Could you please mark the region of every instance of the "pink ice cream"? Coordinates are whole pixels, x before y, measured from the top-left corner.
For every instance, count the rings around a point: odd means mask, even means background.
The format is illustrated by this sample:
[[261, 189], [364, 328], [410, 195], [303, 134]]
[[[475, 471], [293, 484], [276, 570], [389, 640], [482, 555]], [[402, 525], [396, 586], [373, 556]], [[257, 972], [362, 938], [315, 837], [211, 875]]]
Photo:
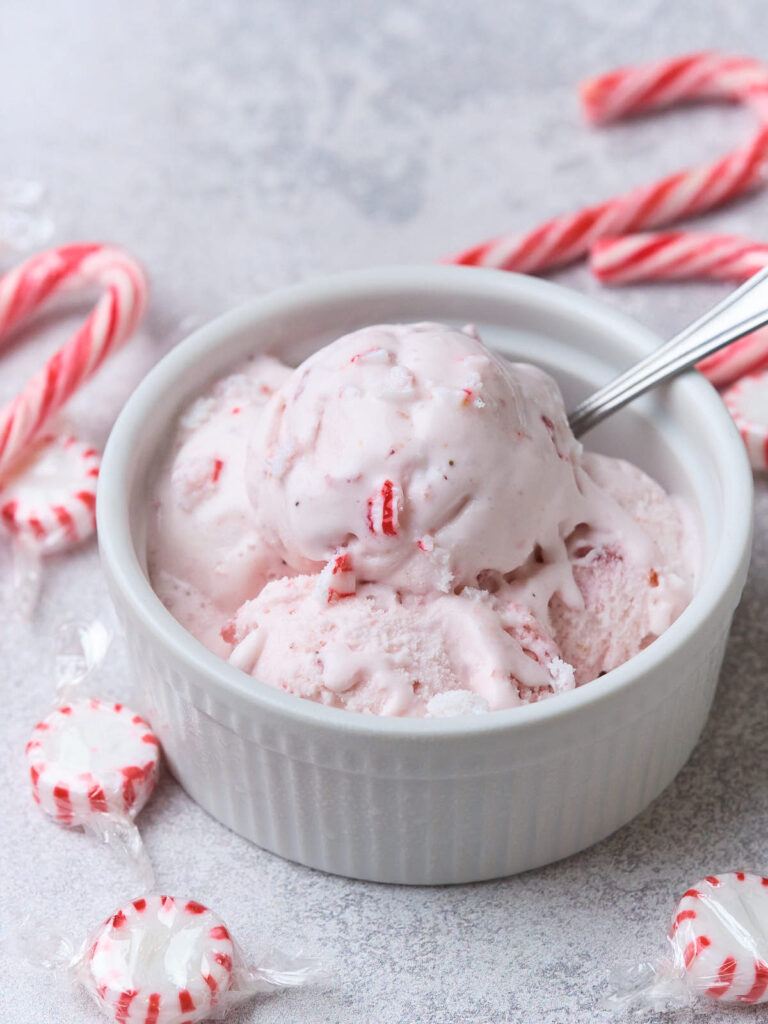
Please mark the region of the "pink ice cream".
[[574, 687], [573, 670], [560, 658], [557, 645], [506, 588], [495, 594], [476, 588], [464, 588], [460, 594], [424, 595], [402, 592], [383, 584], [361, 584], [352, 599], [330, 600], [319, 576], [299, 576], [271, 582], [257, 598], [243, 605], [233, 622], [232, 637], [236, 645], [229, 660], [237, 667], [280, 688], [329, 705], [382, 714], [423, 716], [434, 712], [433, 699], [448, 692], [473, 693], [480, 699], [473, 708], [509, 708]]
[[150, 529], [149, 549], [153, 586], [165, 605], [193, 635], [216, 653], [226, 657], [230, 649], [221, 636], [221, 626], [245, 600], [259, 592], [267, 581], [285, 575], [288, 567], [260, 541], [246, 487], [246, 464], [250, 439], [255, 433], [266, 404], [276, 389], [290, 377], [289, 369], [275, 360], [264, 357], [247, 363], [240, 371], [216, 383], [209, 392], [192, 403], [179, 419], [171, 452], [154, 488], [156, 515]]
[[484, 569], [508, 571], [520, 566], [538, 545], [550, 561], [562, 556], [564, 539], [587, 514], [587, 504], [579, 488], [572, 459], [581, 449], [569, 431], [558, 389], [550, 377], [533, 367], [503, 363], [472, 335], [433, 324], [371, 328], [348, 335], [307, 359], [265, 409], [248, 470], [249, 487], [261, 539], [295, 571], [315, 573], [341, 549], [351, 554], [357, 577], [423, 593], [473, 584]]
[[692, 588], [691, 568], [697, 559], [691, 543], [693, 528], [685, 509], [670, 499], [661, 486], [632, 464], [585, 451], [581, 463], [594, 482], [615, 500], [654, 541], [648, 558], [633, 558], [619, 536], [601, 528], [599, 523], [580, 526], [568, 540], [569, 563], [582, 600], [569, 603], [558, 593], [550, 600], [548, 621], [559, 641], [563, 657], [573, 666], [577, 684], [587, 682], [622, 664], [665, 632], [690, 600]]
[[365, 713], [438, 717], [512, 707], [558, 694], [614, 668], [656, 639], [685, 608], [693, 590], [690, 529], [681, 506], [640, 470], [620, 460], [585, 453], [570, 430], [555, 381], [533, 366], [504, 362], [484, 347], [473, 331], [419, 324], [366, 328], [324, 347], [293, 371], [264, 356], [217, 384], [182, 416], [167, 463], [157, 477], [148, 546], [152, 584], [168, 608], [193, 635], [255, 679], [314, 701]]

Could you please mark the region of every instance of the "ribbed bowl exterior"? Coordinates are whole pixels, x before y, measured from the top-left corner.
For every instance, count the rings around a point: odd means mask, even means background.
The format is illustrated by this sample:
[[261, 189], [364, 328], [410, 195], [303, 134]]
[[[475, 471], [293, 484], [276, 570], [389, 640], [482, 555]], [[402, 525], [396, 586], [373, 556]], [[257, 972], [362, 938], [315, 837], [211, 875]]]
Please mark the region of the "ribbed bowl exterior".
[[173, 774], [199, 804], [226, 825], [273, 853], [329, 872], [377, 881], [417, 884], [459, 883], [513, 874], [565, 857], [607, 836], [642, 810], [669, 784], [690, 755], [708, 715], [722, 660], [734, 601], [701, 631], [695, 657], [687, 650], [644, 679], [641, 702], [623, 699], [589, 708], [589, 722], [572, 719], [566, 731], [537, 722], [523, 740], [478, 734], [435, 744], [390, 737], [311, 735], [311, 731], [259, 709], [243, 714], [213, 697], [203, 675], [194, 679], [142, 626], [113, 592], [126, 633], [139, 690], [139, 704], [157, 731]]
[[473, 319], [501, 350], [535, 359], [555, 371], [574, 397], [659, 341], [635, 323], [590, 301], [539, 281], [475, 269], [442, 267], [359, 272], [267, 296], [213, 323], [177, 347], [145, 380], [127, 404], [113, 432], [103, 460], [97, 507], [102, 561], [129, 646], [137, 690], [134, 699], [159, 736], [170, 768], [187, 792], [217, 819], [267, 850], [321, 870], [375, 881], [417, 884], [460, 883], [508, 875], [548, 863], [585, 848], [631, 820], [669, 784], [691, 753], [709, 713], [732, 616], [747, 574], [751, 522], [751, 475], [740, 439], [714, 391], [697, 374], [675, 383], [662, 397], [612, 419], [608, 433], [594, 432], [603, 447], [645, 463], [653, 450], [653, 469], [693, 497], [704, 533], [704, 567], [697, 594], [678, 622], [637, 657], [603, 678], [555, 699], [511, 711], [437, 722], [389, 721], [321, 707], [250, 680], [203, 649], [170, 617], [150, 588], [144, 567], [143, 532], [147, 514], [147, 481], [180, 406], [257, 345], [298, 358], [315, 345], [359, 324], [396, 319]]

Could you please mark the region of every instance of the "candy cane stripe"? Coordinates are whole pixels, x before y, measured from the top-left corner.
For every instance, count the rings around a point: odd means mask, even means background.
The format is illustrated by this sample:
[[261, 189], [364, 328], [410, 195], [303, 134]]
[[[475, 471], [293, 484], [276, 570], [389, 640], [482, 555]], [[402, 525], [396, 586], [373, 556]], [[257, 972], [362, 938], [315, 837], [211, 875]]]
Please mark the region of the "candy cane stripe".
[[146, 306], [148, 288], [145, 272], [127, 253], [115, 246], [87, 243], [61, 247], [32, 257], [0, 278], [0, 336], [4, 335], [24, 317], [60, 291], [91, 285], [102, 287], [103, 294], [84, 324], [27, 384], [19, 395], [0, 410], [0, 477], [5, 475], [47, 421], [100, 366], [106, 357], [125, 342], [137, 325]]
[[650, 64], [615, 70], [583, 84], [580, 91], [587, 119], [596, 124], [693, 99], [726, 99], [749, 105], [757, 115], [761, 127], [749, 143], [706, 166], [674, 173], [651, 185], [642, 186], [606, 202], [554, 218], [520, 236], [500, 236], [446, 258], [447, 262], [534, 273], [567, 263], [584, 256], [595, 241], [606, 236], [657, 227], [716, 207], [764, 183], [768, 164], [768, 68], [753, 59], [701, 53]]
[[768, 264], [768, 245], [738, 236], [701, 232], [676, 231], [604, 238], [597, 241], [590, 251], [591, 271], [605, 284], [625, 284], [669, 277], [678, 279], [687, 277], [742, 282], [757, 270]]
[[[697, 279], [730, 280], [740, 283], [768, 264], [768, 245], [741, 237], [713, 233], [677, 231], [599, 239], [590, 250], [591, 271], [605, 284], [618, 284], [667, 279]], [[715, 385], [721, 386], [768, 365], [768, 330], [760, 329], [701, 361], [697, 366]]]
[[583, 82], [580, 90], [583, 106], [590, 121], [596, 124], [619, 119], [629, 114], [645, 112], [671, 106], [683, 100], [712, 99], [738, 100], [754, 91], [759, 91], [767, 80], [765, 67], [755, 59], [720, 55], [714, 52], [702, 52], [636, 67], [625, 67]]

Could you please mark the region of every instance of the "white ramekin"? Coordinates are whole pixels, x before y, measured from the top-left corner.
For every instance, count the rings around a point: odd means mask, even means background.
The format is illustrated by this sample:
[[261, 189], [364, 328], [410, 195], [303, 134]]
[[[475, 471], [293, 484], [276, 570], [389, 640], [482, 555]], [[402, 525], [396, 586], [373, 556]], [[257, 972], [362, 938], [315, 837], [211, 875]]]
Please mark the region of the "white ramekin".
[[453, 720], [409, 720], [365, 716], [320, 706], [260, 684], [210, 653], [177, 623], [154, 595], [145, 572], [146, 487], [181, 406], [252, 351], [266, 349], [292, 362], [347, 330], [371, 323], [425, 320], [476, 324], [487, 342], [507, 354], [540, 363], [558, 378], [570, 403], [658, 344], [658, 338], [631, 320], [585, 297], [532, 278], [470, 268], [406, 267], [348, 273], [263, 296], [199, 330], [173, 350], [136, 389], [115, 425], [104, 457], [98, 493], [98, 525], [102, 560], [135, 666], [139, 705], [159, 735], [172, 771], [190, 795], [214, 817], [266, 849], [316, 868], [371, 880], [408, 883], [454, 883], [498, 877], [541, 865], [581, 850], [628, 822], [664, 789], [686, 761], [700, 733], [711, 704], [733, 612], [741, 593], [748, 565], [752, 512], [752, 479], [740, 438], [715, 391], [699, 374], [690, 374], [607, 421], [588, 438], [591, 446], [632, 459], [693, 502], [702, 533], [703, 555], [698, 590], [690, 606], [668, 632], [628, 663], [574, 692], [524, 708]]

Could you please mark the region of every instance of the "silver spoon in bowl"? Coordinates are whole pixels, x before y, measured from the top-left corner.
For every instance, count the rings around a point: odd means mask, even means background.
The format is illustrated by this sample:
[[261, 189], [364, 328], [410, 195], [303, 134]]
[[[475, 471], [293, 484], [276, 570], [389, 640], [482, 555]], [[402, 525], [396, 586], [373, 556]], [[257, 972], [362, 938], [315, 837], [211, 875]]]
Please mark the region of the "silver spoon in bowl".
[[768, 267], [754, 275], [711, 310], [659, 348], [628, 369], [579, 404], [569, 415], [568, 420], [574, 435], [578, 437], [609, 415], [648, 390], [682, 372], [709, 355], [768, 323]]

